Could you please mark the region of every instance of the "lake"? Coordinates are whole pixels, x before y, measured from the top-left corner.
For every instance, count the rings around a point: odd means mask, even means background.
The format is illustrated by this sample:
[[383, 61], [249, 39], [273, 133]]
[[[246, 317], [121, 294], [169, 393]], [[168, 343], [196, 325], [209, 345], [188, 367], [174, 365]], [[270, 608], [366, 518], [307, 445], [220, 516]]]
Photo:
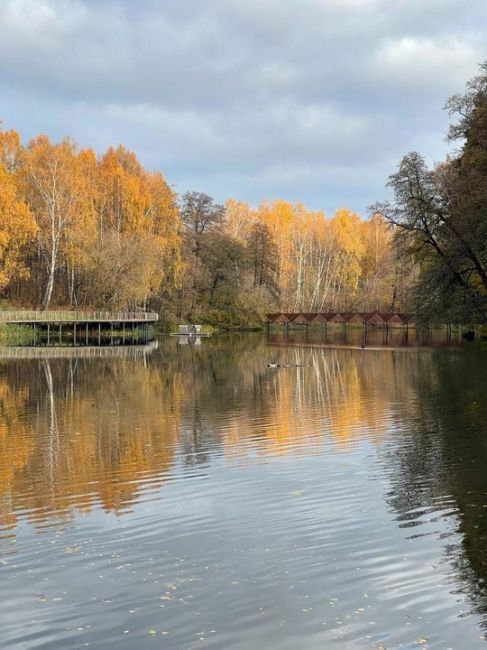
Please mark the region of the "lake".
[[31, 350], [3, 351], [0, 372], [0, 648], [14, 649], [192, 649], [279, 650], [424, 648], [470, 650], [487, 647], [487, 351], [476, 344], [427, 340], [412, 333], [406, 347], [402, 331], [386, 339], [376, 332], [362, 349], [360, 331], [345, 336], [341, 333], [217, 335], [193, 345], [169, 336], [145, 347], [66, 350], [45, 349], [39, 358], [25, 358]]

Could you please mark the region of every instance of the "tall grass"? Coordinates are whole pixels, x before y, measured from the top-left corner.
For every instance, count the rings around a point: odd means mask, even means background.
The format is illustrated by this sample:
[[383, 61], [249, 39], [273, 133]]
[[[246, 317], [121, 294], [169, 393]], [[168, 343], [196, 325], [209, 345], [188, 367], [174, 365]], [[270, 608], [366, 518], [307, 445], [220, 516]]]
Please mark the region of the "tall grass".
[[24, 345], [33, 344], [35, 335], [32, 328], [27, 326], [16, 325], [0, 323], [0, 345]]

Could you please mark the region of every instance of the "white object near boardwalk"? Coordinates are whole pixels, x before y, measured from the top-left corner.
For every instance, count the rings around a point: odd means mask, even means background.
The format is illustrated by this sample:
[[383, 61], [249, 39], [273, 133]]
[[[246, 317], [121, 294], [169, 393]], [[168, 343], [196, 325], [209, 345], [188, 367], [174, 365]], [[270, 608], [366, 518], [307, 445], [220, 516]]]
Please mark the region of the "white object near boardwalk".
[[193, 324], [189, 325], [184, 324], [180, 324], [177, 333], [171, 334], [175, 336], [188, 337], [207, 337], [211, 335], [202, 331], [202, 326]]

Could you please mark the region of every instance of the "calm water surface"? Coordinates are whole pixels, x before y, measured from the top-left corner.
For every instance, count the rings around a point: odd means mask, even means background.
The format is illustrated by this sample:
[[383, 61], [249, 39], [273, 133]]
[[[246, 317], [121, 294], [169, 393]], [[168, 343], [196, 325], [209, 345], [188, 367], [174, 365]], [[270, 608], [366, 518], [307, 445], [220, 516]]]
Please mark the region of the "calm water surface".
[[[320, 336], [275, 335], [269, 341], [259, 334], [212, 338], [190, 347], [171, 337], [144, 350], [114, 348], [99, 359], [87, 348], [78, 359], [61, 358], [54, 349], [43, 359], [1, 359], [0, 369], [0, 647], [18, 650], [91, 648], [130, 650], [213, 648], [244, 650], [422, 648], [473, 650], [486, 647], [487, 611], [487, 352], [477, 347], [420, 348], [376, 349], [322, 347]], [[269, 362], [291, 367], [267, 368]]]

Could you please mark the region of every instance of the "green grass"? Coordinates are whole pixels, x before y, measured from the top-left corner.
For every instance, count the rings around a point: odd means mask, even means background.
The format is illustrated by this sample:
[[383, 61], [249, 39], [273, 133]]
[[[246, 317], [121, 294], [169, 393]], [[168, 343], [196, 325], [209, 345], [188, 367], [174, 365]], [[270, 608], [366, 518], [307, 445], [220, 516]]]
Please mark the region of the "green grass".
[[[47, 331], [34, 331], [33, 327], [19, 325], [0, 323], [0, 346], [5, 345], [15, 346], [28, 345], [39, 343], [44, 343], [47, 339]], [[133, 331], [130, 327], [125, 330], [125, 338], [129, 340], [144, 340], [144, 332], [142, 328], [137, 327]], [[113, 334], [109, 328], [102, 328], [101, 335], [104, 341], [111, 336], [121, 340], [124, 336], [123, 328], [118, 328], [114, 329]], [[68, 333], [63, 330], [63, 341], [74, 339], [72, 330]], [[89, 335], [91, 340], [96, 340], [99, 332], [90, 329]], [[85, 330], [78, 330], [77, 339], [80, 341], [84, 340], [85, 334]], [[51, 341], [57, 340], [58, 330], [51, 330]], [[149, 339], [153, 338], [154, 333], [153, 328], [149, 328], [148, 337]]]
[[14, 325], [0, 324], [0, 345], [26, 345], [34, 343], [34, 332], [32, 328], [27, 326]]

